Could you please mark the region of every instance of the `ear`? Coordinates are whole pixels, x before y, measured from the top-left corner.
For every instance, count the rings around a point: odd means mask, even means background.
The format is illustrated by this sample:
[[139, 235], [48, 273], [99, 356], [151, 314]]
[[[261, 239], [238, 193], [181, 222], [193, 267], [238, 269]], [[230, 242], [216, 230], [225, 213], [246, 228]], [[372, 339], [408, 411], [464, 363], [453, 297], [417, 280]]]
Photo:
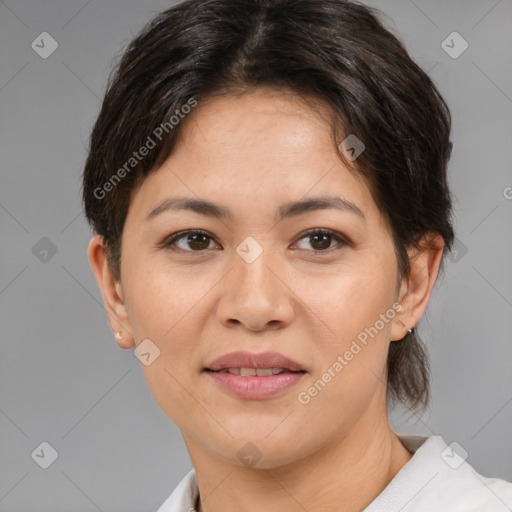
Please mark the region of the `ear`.
[[401, 340], [407, 334], [407, 330], [417, 325], [428, 305], [439, 271], [442, 258], [444, 242], [441, 236], [436, 233], [428, 232], [420, 240], [421, 250], [415, 249], [409, 251], [410, 265], [411, 269], [408, 277], [402, 280], [398, 301], [402, 307], [393, 320], [391, 332], [391, 341]]
[[118, 344], [121, 348], [130, 348], [134, 347], [134, 341], [128, 315], [121, 283], [116, 281], [109, 268], [106, 253], [103, 237], [99, 235], [94, 235], [89, 243], [88, 250], [88, 257], [92, 268], [100, 288], [110, 324], [114, 333], [121, 332], [121, 338], [116, 340]]

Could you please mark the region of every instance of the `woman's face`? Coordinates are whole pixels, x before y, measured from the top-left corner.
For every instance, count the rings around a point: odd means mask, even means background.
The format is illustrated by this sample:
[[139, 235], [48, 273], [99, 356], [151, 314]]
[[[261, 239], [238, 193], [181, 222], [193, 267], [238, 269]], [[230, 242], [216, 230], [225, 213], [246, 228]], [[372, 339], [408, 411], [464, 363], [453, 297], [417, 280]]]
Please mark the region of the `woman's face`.
[[[181, 430], [188, 446], [239, 465], [246, 450], [262, 456], [257, 466], [269, 468], [299, 460], [358, 430], [370, 432], [385, 420], [385, 368], [390, 339], [400, 339], [406, 332], [397, 319], [397, 265], [391, 235], [364, 182], [350, 173], [337, 156], [326, 112], [318, 102], [314, 109], [289, 93], [261, 90], [238, 97], [222, 97], [200, 102], [185, 121], [179, 144], [163, 166], [150, 174], [133, 196], [123, 233], [120, 294], [127, 305], [123, 325], [130, 328], [137, 346], [145, 339], [142, 349], [149, 364], [141, 367], [157, 403]], [[288, 375], [291, 385], [267, 394], [240, 396], [228, 390], [206, 369], [218, 357], [237, 351], [253, 353], [276, 352], [297, 362], [304, 372]], [[155, 215], [148, 215], [163, 202], [177, 197], [212, 203], [219, 209], [161, 209]], [[321, 198], [336, 201], [342, 206], [290, 208], [292, 204]], [[223, 380], [258, 379], [269, 377], [224, 376]], [[187, 234], [186, 230], [202, 230], [206, 234]], [[172, 242], [171, 234], [186, 232]]]

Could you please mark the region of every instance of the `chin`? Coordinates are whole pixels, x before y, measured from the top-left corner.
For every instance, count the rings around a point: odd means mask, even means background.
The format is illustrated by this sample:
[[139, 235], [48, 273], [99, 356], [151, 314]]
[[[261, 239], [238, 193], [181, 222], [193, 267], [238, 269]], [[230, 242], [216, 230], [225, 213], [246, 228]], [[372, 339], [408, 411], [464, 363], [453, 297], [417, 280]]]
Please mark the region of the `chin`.
[[[227, 448], [229, 455], [230, 462], [238, 465], [256, 469], [273, 469], [291, 464], [301, 458], [301, 441], [296, 436], [292, 437], [285, 429], [278, 435], [276, 431], [269, 435], [270, 430], [263, 431], [253, 431], [252, 434], [246, 433], [229, 440]], [[293, 438], [293, 442], [289, 441]]]
[[279, 468], [283, 468], [289, 465], [296, 463], [301, 457], [300, 455], [293, 446], [281, 446], [280, 449], [276, 449], [272, 450], [264, 447], [260, 450], [261, 454], [259, 459], [252, 465], [244, 460], [240, 460], [238, 453], [244, 450], [249, 451], [246, 446], [235, 455], [236, 459], [234, 462], [240, 466], [244, 466], [258, 470], [271, 470]]

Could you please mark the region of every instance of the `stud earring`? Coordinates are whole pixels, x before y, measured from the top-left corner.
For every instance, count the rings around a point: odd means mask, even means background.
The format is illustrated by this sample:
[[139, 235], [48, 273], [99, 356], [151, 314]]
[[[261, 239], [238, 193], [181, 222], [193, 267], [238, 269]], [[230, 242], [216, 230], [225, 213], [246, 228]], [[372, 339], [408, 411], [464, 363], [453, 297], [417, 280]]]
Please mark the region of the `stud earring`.
[[414, 328], [413, 326], [412, 328], [408, 329], [408, 332], [409, 334], [413, 332]]
[[116, 340], [117, 339], [122, 339], [122, 335], [121, 331], [119, 331], [115, 333]]

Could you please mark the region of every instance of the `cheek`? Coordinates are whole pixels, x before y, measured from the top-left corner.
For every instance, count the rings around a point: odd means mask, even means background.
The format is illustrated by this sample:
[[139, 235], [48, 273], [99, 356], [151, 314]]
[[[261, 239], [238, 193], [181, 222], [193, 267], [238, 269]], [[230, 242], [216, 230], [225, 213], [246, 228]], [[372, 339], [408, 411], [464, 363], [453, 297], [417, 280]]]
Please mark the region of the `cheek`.
[[[316, 336], [312, 328], [309, 333], [312, 343], [316, 344], [317, 362], [314, 374], [300, 391], [304, 393], [301, 398], [309, 403], [300, 402], [311, 417], [320, 415], [326, 424], [330, 424], [335, 428], [345, 428], [363, 413], [370, 401], [386, 394], [385, 373], [389, 341], [388, 335], [391, 324], [392, 315], [388, 313], [383, 322], [380, 316], [389, 312], [393, 302], [393, 289], [388, 276], [376, 267], [366, 266], [363, 272], [352, 270], [325, 285], [322, 292], [318, 294], [318, 287], [309, 286], [309, 304], [318, 317], [316, 323], [324, 334]], [[321, 326], [328, 326], [328, 330]]]
[[[395, 283], [394, 278], [379, 259], [360, 257], [360, 264], [341, 267], [326, 275], [314, 279], [310, 277], [297, 277], [293, 282], [300, 284], [296, 288], [297, 294], [317, 317], [317, 324], [326, 326], [324, 340], [330, 345], [335, 344], [341, 349], [346, 342], [356, 338], [359, 333], [372, 326], [379, 320], [381, 314], [385, 314], [393, 304]], [[385, 324], [383, 329], [379, 322], [379, 330], [386, 331], [390, 323]], [[392, 261], [387, 267], [391, 267]]]
[[196, 275], [184, 266], [167, 266], [159, 261], [152, 261], [148, 260], [126, 265], [127, 288], [130, 299], [129, 315], [136, 339], [155, 338], [165, 344], [172, 343], [173, 335], [184, 328], [189, 322], [192, 316], [197, 319], [197, 315], [200, 310], [198, 306], [202, 298], [213, 285], [208, 278], [199, 280]]
[[[195, 404], [191, 397], [200, 371], [197, 346], [203, 324], [201, 299], [206, 293], [208, 288], [207, 284], [175, 269], [171, 271], [152, 266], [133, 274], [137, 278], [132, 278], [130, 290], [131, 297], [130, 322], [134, 329], [135, 338], [137, 343], [147, 338], [151, 339], [159, 349], [159, 355], [148, 367], [141, 363], [141, 370], [155, 400], [172, 421], [178, 424], [186, 423], [186, 417]], [[201, 415], [199, 411], [194, 413], [195, 418]]]
[[323, 382], [328, 381], [317, 403], [331, 401], [341, 407], [336, 412], [360, 410], [385, 382], [384, 372], [386, 367], [391, 321], [394, 317], [393, 303], [394, 299], [394, 275], [390, 275], [389, 268], [393, 268], [394, 261], [391, 257], [386, 261], [368, 252], [358, 254], [358, 263], [341, 268], [319, 284], [312, 281], [302, 288], [303, 297], [308, 297], [306, 301], [318, 318], [316, 323], [324, 334], [317, 337], [310, 330], [310, 336], [314, 336], [319, 363], [316, 367], [313, 381], [321, 380], [318, 387], [322, 389]]
[[126, 285], [127, 295], [130, 299], [128, 310], [130, 324], [137, 345], [149, 338], [156, 346], [160, 352], [157, 358], [148, 366], [141, 363], [141, 368], [149, 387], [158, 403], [167, 411], [181, 406], [186, 407], [186, 400], [182, 405], [181, 400], [186, 398], [184, 389], [193, 389], [190, 380], [195, 378], [199, 368], [197, 349], [197, 342], [205, 320], [201, 300], [207, 293], [211, 286], [207, 280], [196, 279], [189, 273], [180, 271], [176, 268], [169, 269], [155, 264], [146, 264], [143, 259], [139, 262], [135, 261], [126, 264]]

